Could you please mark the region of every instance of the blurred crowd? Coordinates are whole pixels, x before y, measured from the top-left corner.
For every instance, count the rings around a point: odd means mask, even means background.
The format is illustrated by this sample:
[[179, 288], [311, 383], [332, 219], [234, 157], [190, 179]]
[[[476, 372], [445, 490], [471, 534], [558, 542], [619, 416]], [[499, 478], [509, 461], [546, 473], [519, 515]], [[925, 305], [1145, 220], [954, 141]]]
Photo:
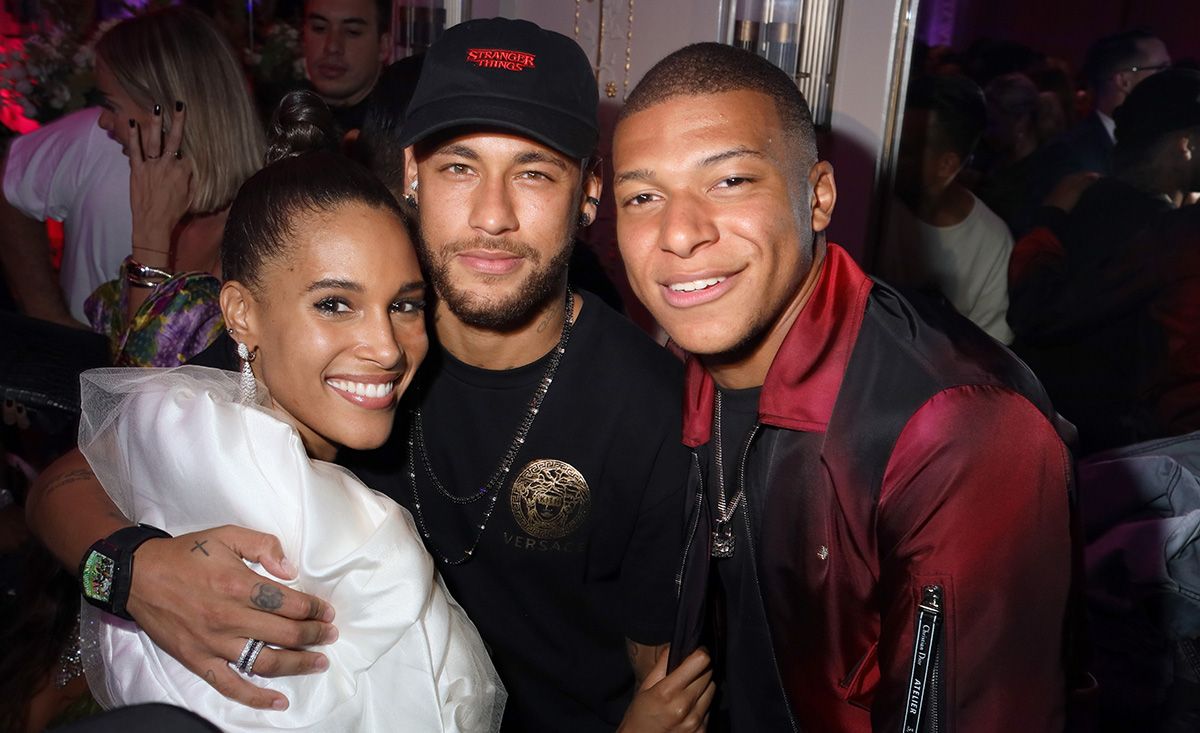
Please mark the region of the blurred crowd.
[[1200, 217], [1194, 205], [1200, 185], [1200, 76], [1194, 61], [1173, 59], [1167, 46], [1149, 30], [1136, 29], [1096, 39], [1077, 73], [1063, 61], [1012, 42], [979, 42], [961, 54], [944, 47], [915, 49], [896, 174], [895, 194], [876, 265], [882, 279], [942, 298], [1024, 359], [1046, 386], [1059, 412], [1078, 427], [1080, 456], [1154, 438], [1187, 433], [1198, 428], [1196, 308], [1200, 305], [1192, 285], [1200, 266], [1192, 252], [1200, 245]]

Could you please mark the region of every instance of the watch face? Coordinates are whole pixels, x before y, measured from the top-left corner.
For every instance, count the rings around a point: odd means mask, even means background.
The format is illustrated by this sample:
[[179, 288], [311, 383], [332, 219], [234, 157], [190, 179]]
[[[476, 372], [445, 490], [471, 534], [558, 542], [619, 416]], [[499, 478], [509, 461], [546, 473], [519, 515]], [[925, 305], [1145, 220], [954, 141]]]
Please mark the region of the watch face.
[[90, 599], [102, 602], [108, 602], [111, 596], [115, 565], [115, 560], [93, 549], [89, 554], [84, 566], [82, 588], [86, 596]]

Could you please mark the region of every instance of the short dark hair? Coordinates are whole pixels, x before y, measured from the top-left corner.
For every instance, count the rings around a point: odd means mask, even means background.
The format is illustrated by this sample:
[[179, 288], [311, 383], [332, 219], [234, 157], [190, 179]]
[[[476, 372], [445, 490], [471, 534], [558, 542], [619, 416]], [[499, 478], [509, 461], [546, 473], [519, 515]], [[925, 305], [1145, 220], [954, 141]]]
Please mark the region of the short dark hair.
[[[392, 0], [373, 0], [372, 4], [376, 10], [377, 32], [380, 35], [390, 32], [391, 28], [392, 10]], [[306, 21], [308, 14], [308, 0], [304, 0], [302, 11], [302, 20]]]
[[954, 76], [927, 76], [916, 80], [909, 88], [906, 101], [906, 109], [926, 110], [932, 112], [935, 118], [936, 140], [957, 154], [965, 161], [973, 151], [987, 124], [987, 108], [984, 93], [975, 83], [964, 77]]
[[362, 166], [337, 152], [339, 138], [335, 133], [332, 115], [323, 101], [311, 91], [296, 91], [285, 95], [274, 115], [270, 131], [266, 166], [243, 184], [230, 208], [221, 248], [222, 273], [225, 279], [238, 281], [252, 288], [257, 287], [263, 263], [286, 253], [305, 216], [329, 212], [347, 203], [360, 203], [369, 207], [392, 212], [403, 222], [404, 216], [394, 197], [378, 179]]
[[404, 183], [404, 148], [401, 135], [407, 107], [413, 95], [422, 68], [424, 55], [418, 54], [392, 63], [383, 70], [372, 94], [368, 97], [364, 119], [358, 138], [352, 148], [352, 155], [370, 169], [395, 195], [400, 196]]
[[1084, 78], [1090, 87], [1099, 87], [1114, 73], [1137, 65], [1142, 59], [1141, 42], [1160, 39], [1148, 29], [1143, 26], [1101, 38], [1092, 44], [1087, 51], [1082, 71]]
[[744, 90], [762, 93], [772, 99], [784, 130], [799, 148], [799, 163], [806, 169], [815, 164], [817, 157], [815, 134], [809, 105], [795, 83], [784, 71], [757, 55], [728, 45], [710, 42], [689, 45], [667, 56], [650, 69], [630, 94], [618, 118], [618, 123], [636, 113], [678, 96], [692, 96]]
[[379, 35], [390, 32], [392, 13], [392, 0], [375, 0], [374, 4], [376, 8], [378, 28]]

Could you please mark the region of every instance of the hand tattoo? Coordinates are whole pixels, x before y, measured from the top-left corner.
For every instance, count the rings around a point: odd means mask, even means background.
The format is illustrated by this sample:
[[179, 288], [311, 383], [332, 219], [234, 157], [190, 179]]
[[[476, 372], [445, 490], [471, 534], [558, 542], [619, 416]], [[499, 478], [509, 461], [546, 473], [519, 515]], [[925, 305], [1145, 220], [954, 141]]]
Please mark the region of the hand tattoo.
[[213, 670], [210, 669], [205, 671], [203, 677], [211, 686], [216, 687], [216, 676]]
[[204, 547], [208, 540], [202, 541], [196, 541], [195, 546], [191, 548], [191, 552], [196, 552], [194, 551], [199, 550], [206, 556], [210, 556], [210, 554]]
[[283, 603], [283, 595], [281, 590], [277, 587], [271, 584], [265, 582], [256, 584], [254, 591], [250, 600], [257, 607], [265, 610], [274, 611], [279, 609]]

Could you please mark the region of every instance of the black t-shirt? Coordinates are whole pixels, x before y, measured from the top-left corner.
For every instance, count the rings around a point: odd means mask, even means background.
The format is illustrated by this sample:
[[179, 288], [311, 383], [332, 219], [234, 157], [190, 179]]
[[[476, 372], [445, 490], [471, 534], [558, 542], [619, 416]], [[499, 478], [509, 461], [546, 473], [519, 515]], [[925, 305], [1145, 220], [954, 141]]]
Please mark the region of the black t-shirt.
[[[479, 534], [490, 495], [472, 503], [458, 504], [437, 493], [418, 453], [415, 475], [423, 523], [432, 535], [427, 542], [450, 591], [478, 627], [509, 694], [505, 716], [506, 731], [611, 731], [619, 724], [635, 687], [624, 639], [649, 645], [669, 642], [676, 599], [675, 577], [682, 551], [683, 502], [690, 455], [680, 442], [682, 365], [593, 295], [585, 294], [583, 306], [551, 386], [504, 483], [492, 514]], [[428, 377], [409, 394], [420, 403], [429, 462], [446, 491], [463, 497], [482, 487], [498, 466], [545, 370], [548, 356], [522, 368], [498, 371], [474, 368], [435, 348], [422, 372]], [[348, 462], [365, 481], [416, 513], [408, 470], [396, 471], [394, 461], [407, 459], [407, 414], [401, 413], [389, 446]], [[442, 557], [458, 558], [480, 536], [470, 561], [447, 566]]]
[[[714, 658], [719, 691], [709, 729], [743, 732], [789, 729], [786, 701], [774, 667], [761, 662], [773, 658], [774, 652], [756, 577], [749, 530], [757, 534], [765, 503], [765, 491], [744, 494], [730, 522], [734, 538], [734, 551], [731, 557], [714, 559], [717, 618], [718, 648]], [[761, 388], [720, 391], [722, 411], [719, 435], [712, 436], [721, 442], [726, 502], [732, 501], [742, 483], [739, 468], [751, 431], [757, 420]], [[710, 513], [715, 524], [717, 514], [716, 496], [719, 488], [714, 443], [710, 441], [706, 490]], [[749, 523], [746, 514], [747, 504], [750, 508]]]

